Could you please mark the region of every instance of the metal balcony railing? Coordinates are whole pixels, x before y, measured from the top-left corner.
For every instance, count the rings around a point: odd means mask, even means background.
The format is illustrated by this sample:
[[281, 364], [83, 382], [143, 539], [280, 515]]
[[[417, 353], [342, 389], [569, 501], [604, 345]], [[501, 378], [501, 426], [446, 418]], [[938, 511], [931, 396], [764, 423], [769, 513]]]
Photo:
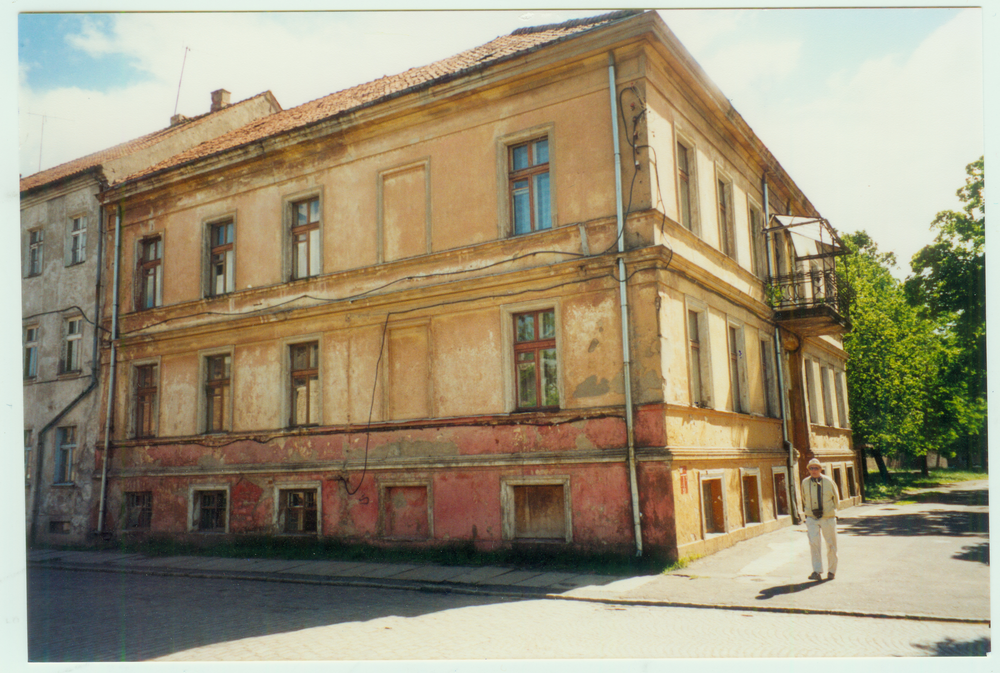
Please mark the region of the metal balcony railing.
[[843, 317], [847, 317], [848, 298], [850, 289], [845, 280], [832, 269], [826, 269], [775, 277], [770, 279], [768, 285], [768, 299], [771, 306], [777, 312], [795, 311], [827, 307]]

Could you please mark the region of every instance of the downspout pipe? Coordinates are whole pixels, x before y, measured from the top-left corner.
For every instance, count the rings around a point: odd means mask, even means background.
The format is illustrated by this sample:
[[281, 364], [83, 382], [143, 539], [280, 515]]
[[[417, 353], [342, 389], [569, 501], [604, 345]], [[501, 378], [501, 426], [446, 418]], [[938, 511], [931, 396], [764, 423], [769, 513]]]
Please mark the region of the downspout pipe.
[[116, 209], [113, 277], [113, 291], [112, 318], [110, 335], [111, 349], [109, 365], [108, 394], [104, 434], [104, 453], [102, 463], [102, 471], [100, 493], [100, 501], [97, 528], [98, 535], [104, 534], [104, 525], [107, 495], [107, 485], [108, 467], [110, 460], [110, 435], [112, 423], [114, 397], [116, 378], [120, 273], [119, 269], [121, 238], [121, 224], [123, 208], [120, 201]]
[[[779, 403], [782, 425], [783, 447], [787, 448], [786, 463], [789, 475], [789, 490], [791, 498], [790, 511], [793, 523], [797, 525], [801, 523], [798, 502], [798, 474], [795, 448], [789, 438], [788, 415], [782, 341], [782, 331], [781, 326], [775, 323], [775, 336], [773, 344], [779, 384]], [[765, 254], [769, 277], [773, 278], [777, 277], [772, 255], [770, 223], [769, 200], [767, 177], [766, 172], [762, 178], [762, 185], [765, 237]]]
[[614, 151], [617, 227], [618, 267], [620, 297], [625, 401], [625, 416], [627, 436], [627, 459], [629, 475], [636, 553], [637, 558], [642, 556], [641, 511], [640, 513], [635, 451], [633, 407], [630, 370], [629, 323], [628, 312], [626, 271], [624, 261], [624, 223], [620, 145], [619, 138], [615, 64], [613, 52], [608, 52], [608, 65], [610, 105]]

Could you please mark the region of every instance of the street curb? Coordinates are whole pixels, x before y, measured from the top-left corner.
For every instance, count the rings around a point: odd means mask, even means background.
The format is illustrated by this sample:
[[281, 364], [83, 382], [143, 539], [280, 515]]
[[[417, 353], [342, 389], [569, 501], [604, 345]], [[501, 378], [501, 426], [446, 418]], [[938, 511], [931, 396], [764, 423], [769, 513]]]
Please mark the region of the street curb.
[[275, 582], [323, 586], [343, 586], [484, 596], [497, 596], [521, 599], [538, 599], [571, 601], [630, 606], [667, 607], [814, 615], [974, 624], [992, 624], [990, 619], [895, 613], [884, 613], [829, 609], [685, 602], [677, 601], [571, 595], [550, 593], [543, 589], [518, 589], [501, 585], [486, 585], [478, 587], [455, 583], [402, 580], [375, 580], [363, 578], [333, 577], [314, 579], [292, 574], [242, 572], [238, 571], [196, 571], [162, 568], [113, 568], [90, 565], [40, 561], [29, 561], [27, 566], [63, 570], [145, 575]]

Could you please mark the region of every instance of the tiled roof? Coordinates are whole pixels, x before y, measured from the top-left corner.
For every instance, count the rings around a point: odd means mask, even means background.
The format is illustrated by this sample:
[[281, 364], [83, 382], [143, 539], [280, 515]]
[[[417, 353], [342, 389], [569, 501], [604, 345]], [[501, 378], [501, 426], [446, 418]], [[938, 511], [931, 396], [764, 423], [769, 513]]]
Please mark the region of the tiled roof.
[[[31, 189], [81, 174], [89, 170], [99, 167], [106, 162], [126, 156], [155, 145], [189, 128], [215, 113], [209, 112], [173, 126], [161, 129], [140, 137], [30, 175], [20, 180], [20, 189], [22, 193]], [[262, 96], [268, 96], [267, 91], [224, 108], [229, 109], [256, 99]]]
[[127, 177], [121, 182], [129, 182], [151, 174], [211, 156], [320, 121], [388, 98], [410, 89], [454, 77], [475, 69], [490, 65], [514, 55], [619, 21], [642, 14], [642, 10], [622, 10], [602, 15], [555, 24], [522, 28], [482, 45], [425, 66], [410, 69], [400, 74], [385, 77], [346, 89], [263, 118], [198, 145], [157, 164]]

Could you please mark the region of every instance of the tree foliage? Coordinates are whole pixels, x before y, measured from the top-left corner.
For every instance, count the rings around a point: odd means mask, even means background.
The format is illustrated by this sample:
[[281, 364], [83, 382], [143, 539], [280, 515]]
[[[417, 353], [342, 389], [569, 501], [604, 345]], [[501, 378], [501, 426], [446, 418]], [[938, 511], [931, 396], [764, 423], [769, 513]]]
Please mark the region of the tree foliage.
[[870, 445], [877, 453], [923, 455], [928, 447], [921, 439], [921, 431], [925, 424], [928, 373], [936, 368], [940, 351], [932, 323], [908, 302], [902, 283], [892, 276], [890, 268], [896, 264], [894, 254], [879, 251], [876, 244], [865, 231], [843, 236], [843, 241], [851, 253], [844, 266], [852, 294], [849, 312], [853, 328], [844, 336], [844, 344], [849, 356], [847, 371], [852, 431], [858, 443]]

